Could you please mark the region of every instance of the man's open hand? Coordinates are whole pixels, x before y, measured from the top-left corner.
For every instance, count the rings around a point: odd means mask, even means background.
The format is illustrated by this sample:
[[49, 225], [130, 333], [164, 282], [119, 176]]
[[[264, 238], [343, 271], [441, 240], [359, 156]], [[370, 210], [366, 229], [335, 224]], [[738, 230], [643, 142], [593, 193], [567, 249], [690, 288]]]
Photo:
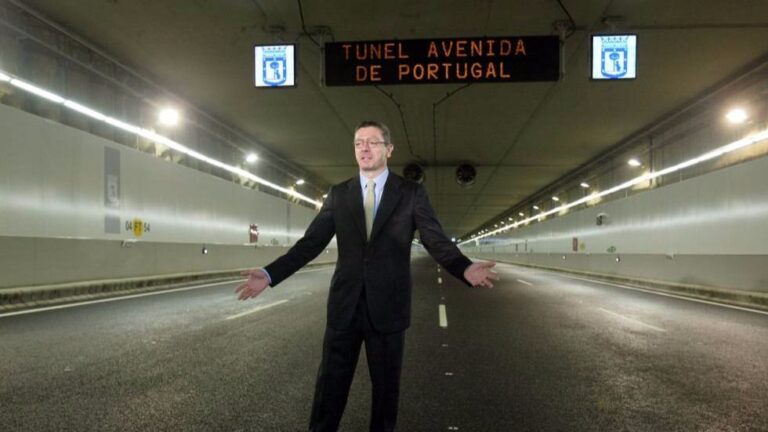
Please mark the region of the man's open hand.
[[499, 277], [497, 273], [491, 270], [496, 264], [495, 262], [478, 262], [470, 265], [464, 272], [464, 278], [474, 286], [482, 286], [491, 288], [493, 285], [492, 281], [498, 281]]
[[269, 280], [265, 272], [260, 269], [254, 269], [241, 272], [241, 276], [248, 276], [247, 280], [236, 288], [235, 293], [239, 293], [239, 300], [244, 300], [258, 296], [261, 293], [269, 286]]

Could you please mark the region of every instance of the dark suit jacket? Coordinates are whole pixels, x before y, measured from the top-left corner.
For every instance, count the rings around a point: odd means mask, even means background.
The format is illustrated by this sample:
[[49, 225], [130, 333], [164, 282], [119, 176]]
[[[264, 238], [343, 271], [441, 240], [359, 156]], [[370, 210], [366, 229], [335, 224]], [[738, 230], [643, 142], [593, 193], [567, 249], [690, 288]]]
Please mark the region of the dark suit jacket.
[[415, 229], [419, 230], [422, 243], [430, 254], [452, 275], [468, 284], [462, 275], [471, 262], [444, 233], [435, 215], [423, 186], [406, 180], [390, 171], [374, 221], [370, 242], [367, 242], [361, 186], [358, 176], [332, 187], [319, 213], [312, 222], [302, 238], [284, 255], [265, 267], [274, 286], [293, 274], [323, 251], [335, 234], [337, 238], [338, 259], [331, 283], [328, 301], [328, 325], [334, 329], [345, 330], [351, 325], [358, 300], [364, 289], [372, 324], [378, 331], [387, 333], [405, 330], [410, 325], [411, 303], [411, 287], [410, 256]]

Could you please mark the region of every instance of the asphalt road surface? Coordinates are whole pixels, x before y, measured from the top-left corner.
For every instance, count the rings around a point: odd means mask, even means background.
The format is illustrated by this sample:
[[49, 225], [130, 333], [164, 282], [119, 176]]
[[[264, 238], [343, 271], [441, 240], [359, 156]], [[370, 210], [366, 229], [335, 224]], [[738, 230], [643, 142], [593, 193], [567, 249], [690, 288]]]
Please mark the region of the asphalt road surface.
[[[501, 264], [496, 266], [503, 280], [493, 288], [467, 288], [451, 278], [428, 257], [413, 261], [414, 282], [413, 325], [407, 334], [398, 430], [408, 431], [768, 431], [768, 314], [708, 304], [537, 270]], [[332, 268], [304, 270], [251, 302], [237, 302], [232, 282], [25, 314], [0, 316], [0, 431], [306, 431], [325, 322], [325, 305]], [[370, 389], [363, 350], [341, 431], [367, 431]]]

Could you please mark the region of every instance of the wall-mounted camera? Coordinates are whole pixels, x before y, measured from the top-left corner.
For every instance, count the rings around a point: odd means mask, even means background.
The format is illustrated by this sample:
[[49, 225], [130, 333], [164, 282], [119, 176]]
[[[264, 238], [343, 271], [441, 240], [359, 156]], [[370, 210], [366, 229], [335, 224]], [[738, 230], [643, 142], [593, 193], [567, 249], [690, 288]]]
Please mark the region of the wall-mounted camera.
[[609, 215], [606, 213], [599, 213], [596, 217], [596, 225], [598, 226], [607, 225], [609, 222]]

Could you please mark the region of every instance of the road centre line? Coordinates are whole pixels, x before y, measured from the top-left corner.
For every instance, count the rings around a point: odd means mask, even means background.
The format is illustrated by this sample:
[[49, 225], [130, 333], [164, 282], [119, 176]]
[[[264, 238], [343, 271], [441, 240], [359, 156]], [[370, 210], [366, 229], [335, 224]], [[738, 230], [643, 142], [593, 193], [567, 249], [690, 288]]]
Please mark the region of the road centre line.
[[226, 317], [225, 320], [229, 320], [238, 318], [257, 312], [285, 303], [289, 301], [288, 299], [285, 299], [259, 306], [253, 309], [230, 316]]
[[597, 308], [604, 312], [615, 316], [628, 321], [647, 327], [660, 332], [666, 332], [666, 330], [662, 328], [654, 326], [632, 318], [630, 318], [612, 311], [602, 308]]
[[442, 328], [447, 328], [448, 325], [446, 308], [444, 304], [440, 304], [439, 307], [439, 326]]
[[519, 279], [515, 279], [519, 282], [527, 285], [532, 286], [533, 284], [524, 280]]
[[[215, 286], [236, 283], [245, 279], [239, 280], [232, 280], [207, 284], [166, 290], [135, 294], [95, 300], [91, 300], [82, 302], [51, 306], [33, 309], [4, 313], [0, 313], [0, 318], [49, 311], [69, 308], [87, 305], [111, 302], [129, 299], [179, 292], [193, 290]], [[306, 273], [324, 270], [329, 270], [333, 267], [329, 267], [325, 268], [303, 270], [296, 273]]]

